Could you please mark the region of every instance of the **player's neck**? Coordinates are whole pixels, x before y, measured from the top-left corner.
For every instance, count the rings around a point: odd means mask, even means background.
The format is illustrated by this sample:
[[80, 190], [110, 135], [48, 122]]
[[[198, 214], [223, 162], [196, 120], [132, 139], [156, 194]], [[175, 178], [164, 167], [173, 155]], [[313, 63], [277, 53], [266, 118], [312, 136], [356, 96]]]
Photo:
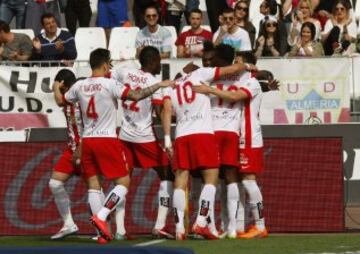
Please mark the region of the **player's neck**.
[[145, 67], [142, 67], [141, 70], [146, 73], [150, 73], [150, 74], [154, 75], [151, 70]]
[[102, 70], [96, 69], [92, 71], [92, 77], [105, 77], [106, 73]]

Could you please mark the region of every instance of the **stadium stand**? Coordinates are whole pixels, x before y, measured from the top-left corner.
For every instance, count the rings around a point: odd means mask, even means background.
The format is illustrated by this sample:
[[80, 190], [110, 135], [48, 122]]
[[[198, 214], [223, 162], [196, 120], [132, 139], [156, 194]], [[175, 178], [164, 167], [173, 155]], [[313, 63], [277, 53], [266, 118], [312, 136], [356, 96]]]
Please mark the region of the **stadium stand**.
[[96, 27], [92, 27], [90, 28], [78, 28], [75, 36], [75, 40], [76, 46], [78, 53], [77, 60], [82, 61], [88, 61], [89, 59], [90, 52], [97, 48], [106, 48], [106, 40], [105, 33], [103, 28]]
[[[191, 26], [187, 25], [183, 27], [181, 32], [183, 32], [187, 31], [191, 29]], [[201, 27], [204, 29], [208, 31], [211, 31], [211, 27], [208, 25], [202, 25]]]
[[176, 54], [177, 50], [175, 43], [177, 38], [177, 33], [175, 27], [171, 26], [164, 26], [165, 28], [169, 30], [172, 36], [172, 47], [171, 58], [176, 58]]
[[31, 38], [29, 39], [33, 39], [35, 36], [34, 31], [31, 29], [11, 29], [11, 32], [16, 33], [20, 33], [28, 35]]
[[111, 54], [113, 60], [130, 59], [134, 59], [136, 54], [135, 43], [136, 36], [139, 29], [138, 27], [117, 27], [112, 29], [110, 37], [108, 49], [110, 50]]

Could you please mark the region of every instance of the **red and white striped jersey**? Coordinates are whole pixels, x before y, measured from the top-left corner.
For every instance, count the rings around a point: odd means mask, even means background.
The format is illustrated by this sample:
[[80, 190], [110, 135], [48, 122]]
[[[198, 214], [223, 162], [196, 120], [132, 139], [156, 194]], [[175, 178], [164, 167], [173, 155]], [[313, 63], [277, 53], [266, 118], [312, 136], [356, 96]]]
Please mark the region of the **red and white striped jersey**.
[[74, 103], [79, 102], [80, 105], [84, 123], [84, 127], [83, 138], [94, 137], [112, 137], [116, 138], [116, 123], [117, 121], [116, 110], [118, 106], [117, 99], [125, 99], [131, 88], [118, 84], [115, 80], [102, 77], [90, 77], [76, 82], [64, 96], [64, 98], [67, 102]]
[[[239, 135], [240, 128], [241, 102], [228, 102], [216, 96], [211, 96], [212, 115], [212, 119], [213, 123], [214, 131], [226, 131], [233, 132]], [[243, 72], [239, 74], [230, 75], [223, 77], [218, 80], [211, 83], [211, 85], [216, 87], [221, 90], [232, 91], [237, 91], [243, 85], [247, 82], [250, 77], [250, 72]]]
[[67, 104], [63, 107], [63, 111], [66, 119], [67, 124], [68, 146], [74, 152], [76, 148], [79, 144], [83, 133], [83, 123], [81, 111], [80, 107], [78, 103], [74, 103], [76, 104]]
[[259, 118], [259, 114], [262, 97], [261, 87], [258, 81], [254, 78], [250, 78], [240, 89], [247, 93], [249, 97], [247, 100], [242, 101], [241, 114], [240, 140], [240, 149], [252, 148], [256, 148], [263, 147], [263, 141], [261, 127]]
[[206, 95], [196, 93], [192, 90], [192, 86], [200, 85], [202, 83], [207, 83], [217, 79], [218, 73], [218, 68], [200, 68], [195, 71], [177, 80], [175, 89], [165, 89], [166, 92], [170, 97], [176, 116], [176, 138], [187, 135], [203, 133], [214, 133], [211, 115], [211, 107], [210, 98]]
[[[151, 142], [156, 140], [152, 126], [152, 120], [153, 104], [163, 105], [163, 94], [160, 89], [151, 96], [137, 102], [126, 100], [122, 101], [123, 114], [122, 115], [122, 124], [120, 132], [120, 139], [130, 142], [137, 143], [144, 143]], [[148, 73], [138, 69], [132, 68], [121, 68], [112, 72], [112, 78], [121, 83], [129, 87], [133, 90], [137, 90], [149, 87], [159, 82], [151, 73]]]

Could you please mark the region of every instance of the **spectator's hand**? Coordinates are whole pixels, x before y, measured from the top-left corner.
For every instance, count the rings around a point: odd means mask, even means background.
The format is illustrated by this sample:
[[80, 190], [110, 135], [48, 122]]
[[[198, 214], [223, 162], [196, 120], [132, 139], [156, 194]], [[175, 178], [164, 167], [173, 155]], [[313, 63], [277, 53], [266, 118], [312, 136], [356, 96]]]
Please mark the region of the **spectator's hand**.
[[191, 62], [189, 63], [183, 68], [183, 72], [187, 74], [192, 72], [198, 69], [200, 67], [196, 65], [192, 62]]
[[225, 24], [221, 26], [220, 29], [220, 33], [225, 34], [223, 33], [227, 33], [229, 29], [227, 25]]
[[330, 15], [332, 16], [330, 18], [333, 25], [333, 26], [337, 26], [338, 24], [337, 20], [334, 16]]
[[266, 44], [269, 48], [270, 47], [274, 46], [274, 39], [273, 38], [269, 38], [266, 40]]
[[258, 39], [259, 46], [263, 47], [265, 43], [265, 39], [264, 36], [260, 36]]
[[351, 42], [353, 38], [352, 36], [351, 36], [347, 33], [346, 32], [343, 36], [343, 39], [347, 41], [350, 41]]
[[320, 10], [318, 13], [320, 17], [324, 17], [331, 18], [332, 15], [328, 12], [324, 10]]
[[296, 43], [296, 47], [300, 49], [302, 46], [302, 42], [301, 38], [298, 38]]
[[300, 22], [303, 23], [304, 17], [304, 16], [301, 10], [298, 10], [297, 13], [297, 17]]
[[58, 51], [63, 52], [65, 48], [64, 47], [64, 42], [60, 39], [55, 42], [55, 47]]
[[39, 52], [41, 51], [41, 43], [39, 39], [39, 37], [38, 39], [37, 37], [33, 39], [33, 46], [36, 51]]
[[297, 24], [298, 24], [298, 20], [297, 17], [296, 17], [294, 12], [291, 12], [291, 18], [293, 26], [293, 29], [296, 28]]

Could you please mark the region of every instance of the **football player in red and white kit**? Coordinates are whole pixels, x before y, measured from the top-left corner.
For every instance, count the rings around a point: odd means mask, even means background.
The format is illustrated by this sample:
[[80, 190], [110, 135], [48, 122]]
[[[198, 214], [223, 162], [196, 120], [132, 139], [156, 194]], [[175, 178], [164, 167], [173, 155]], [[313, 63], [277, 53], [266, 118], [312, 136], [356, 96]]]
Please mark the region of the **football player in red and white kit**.
[[[119, 136], [125, 147], [127, 159], [130, 169], [136, 167], [145, 169], [152, 168], [156, 171], [160, 179], [160, 184], [158, 194], [158, 216], [154, 228], [152, 232], [154, 236], [161, 237], [173, 237], [163, 228], [165, 227], [168, 210], [170, 206], [170, 197], [172, 197], [174, 176], [169, 166], [169, 160], [167, 154], [165, 153], [155, 135], [153, 127], [153, 109], [159, 117], [161, 115], [163, 100], [163, 94], [159, 89], [151, 96], [138, 102], [127, 100], [122, 101], [123, 112], [122, 119], [122, 124]], [[139, 61], [141, 65], [141, 69], [133, 68], [120, 68], [113, 71], [111, 77], [134, 90], [148, 87], [158, 82], [154, 75], [160, 74], [161, 68], [161, 60], [160, 53], [157, 48], [150, 46], [146, 46], [142, 50], [139, 56]], [[120, 232], [115, 237], [121, 238]]]
[[251, 207], [252, 214], [255, 221], [255, 226], [250, 228], [248, 232], [238, 234], [238, 237], [247, 239], [252, 238], [266, 237], [268, 234], [263, 215], [263, 200], [261, 192], [256, 182], [256, 175], [263, 172], [263, 143], [260, 123], [259, 118], [259, 113], [262, 95], [262, 89], [260, 84], [255, 77], [247, 80], [240, 89], [234, 92], [225, 91], [217, 88], [204, 85], [193, 88], [194, 90], [200, 93], [215, 95], [222, 99], [232, 102], [242, 101], [240, 133], [240, 171], [243, 175], [242, 179], [242, 183], [249, 197], [249, 203]]
[[[238, 172], [239, 166], [239, 134], [240, 126], [241, 106], [240, 102], [229, 102], [215, 96], [214, 95], [211, 99], [213, 125], [217, 142], [219, 148], [220, 160], [220, 169], [225, 181], [226, 187], [226, 205], [228, 224], [227, 222], [226, 235], [230, 238], [237, 238], [237, 222], [236, 220], [238, 207], [240, 199], [238, 186], [239, 176]], [[250, 76], [250, 72], [244, 72], [225, 76], [211, 83], [211, 85], [221, 90], [233, 92], [241, 89], [242, 84], [246, 83]], [[210, 65], [219, 67], [232, 65], [235, 55], [235, 50], [230, 45], [220, 44], [215, 47], [215, 55]]]
[[[117, 99], [130, 99], [136, 101], [143, 99], [151, 95], [157, 90], [162, 87], [166, 87], [175, 83], [171, 81], [165, 81], [158, 83], [146, 88], [135, 91], [130, 89], [130, 87], [119, 84], [114, 80], [105, 78], [109, 73], [111, 66], [110, 52], [106, 49], [99, 48], [90, 53], [90, 64], [92, 71], [92, 77], [76, 82], [63, 96], [60, 91], [61, 85], [54, 86], [54, 90], [56, 101], [61, 105], [68, 103], [72, 104], [79, 101], [84, 122], [84, 129], [82, 141], [81, 165], [83, 169], [83, 175], [87, 182], [89, 191], [89, 200], [90, 206], [94, 215], [90, 219], [91, 223], [96, 227], [102, 236], [98, 239], [113, 240], [106, 221], [107, 217], [126, 196], [130, 182], [129, 173], [129, 169], [121, 141], [117, 139], [116, 130], [116, 117]], [[108, 195], [103, 204], [101, 198], [101, 187], [99, 179], [100, 174], [113, 181], [115, 186]]]
[[[176, 115], [176, 133], [173, 157], [173, 167], [175, 171], [175, 188], [173, 198], [173, 203], [175, 215], [176, 229], [176, 240], [185, 240], [184, 216], [184, 212], [186, 204], [185, 192], [187, 185], [190, 170], [201, 170], [204, 181], [204, 186], [201, 192], [199, 200], [199, 211], [195, 222], [193, 226], [193, 232], [208, 239], [217, 239], [217, 236], [210, 231], [207, 220], [211, 212], [214, 208], [214, 202], [217, 182], [218, 178], [219, 154], [213, 129], [210, 100], [207, 96], [195, 93], [192, 89], [193, 85], [210, 82], [223, 76], [232, 74], [243, 71], [246, 67], [244, 64], [236, 64], [231, 66], [219, 68], [200, 68], [177, 80], [175, 89], [165, 89], [169, 96]], [[172, 154], [172, 149], [170, 137], [170, 125], [171, 107], [164, 103], [164, 118], [165, 148]]]
[[[83, 125], [79, 103], [63, 106], [63, 110], [67, 124], [68, 146], [56, 164], [53, 170], [49, 183], [49, 187], [52, 193], [59, 213], [63, 220], [63, 227], [55, 235], [51, 236], [51, 240], [57, 240], [78, 232], [78, 228], [73, 219], [71, 212], [70, 199], [64, 187], [64, 185], [72, 175], [80, 173], [80, 147], [81, 137], [83, 129]], [[63, 94], [76, 82], [76, 78], [73, 72], [67, 69], [62, 69], [55, 75], [55, 83], [62, 82], [63, 86], [61, 91]]]

